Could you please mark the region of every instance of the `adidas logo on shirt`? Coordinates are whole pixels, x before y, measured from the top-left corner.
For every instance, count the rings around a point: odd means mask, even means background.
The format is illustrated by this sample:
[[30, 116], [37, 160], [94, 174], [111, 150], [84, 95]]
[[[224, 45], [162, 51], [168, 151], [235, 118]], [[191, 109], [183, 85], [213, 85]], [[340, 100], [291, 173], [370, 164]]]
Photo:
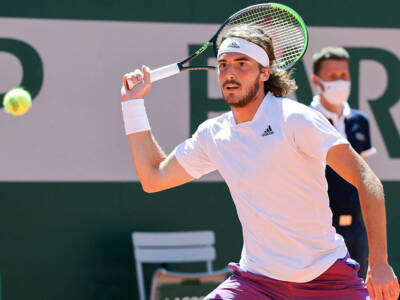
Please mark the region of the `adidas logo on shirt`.
[[233, 48], [240, 48], [240, 46], [236, 43], [238, 42], [232, 41], [231, 44], [228, 45], [228, 47]]
[[271, 125], [268, 125], [267, 129], [263, 132], [262, 136], [267, 136], [269, 135], [274, 134], [273, 129], [272, 131]]

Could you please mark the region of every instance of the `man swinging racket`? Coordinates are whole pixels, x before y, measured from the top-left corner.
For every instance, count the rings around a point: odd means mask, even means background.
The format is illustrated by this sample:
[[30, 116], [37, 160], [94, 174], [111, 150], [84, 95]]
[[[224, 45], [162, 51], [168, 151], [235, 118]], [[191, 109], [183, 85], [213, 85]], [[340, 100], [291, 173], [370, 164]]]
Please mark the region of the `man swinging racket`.
[[[371, 299], [397, 299], [399, 292], [398, 280], [388, 262], [385, 205], [382, 184], [364, 161], [322, 114], [304, 105], [283, 97], [298, 87], [288, 73], [276, 68], [272, 40], [260, 27], [241, 25], [226, 31], [218, 44], [217, 67], [219, 81], [225, 101], [230, 106], [231, 111], [201, 124], [193, 136], [176, 147], [172, 153], [166, 156], [151, 133], [144, 106], [144, 98], [151, 88], [149, 68], [145, 67], [123, 76], [134, 84], [129, 92], [123, 84], [121, 91], [123, 114], [133, 160], [143, 189], [151, 193], [174, 187], [191, 181], [215, 170], [219, 171], [229, 187], [242, 226], [244, 245], [239, 263], [229, 264], [234, 273], [204, 299], [297, 299], [368, 299], [368, 291]], [[369, 246], [369, 268], [366, 284], [357, 276], [358, 264], [350, 258], [342, 237], [336, 233], [332, 223], [332, 214], [329, 207], [325, 169], [326, 164], [357, 188], [368, 234]]]

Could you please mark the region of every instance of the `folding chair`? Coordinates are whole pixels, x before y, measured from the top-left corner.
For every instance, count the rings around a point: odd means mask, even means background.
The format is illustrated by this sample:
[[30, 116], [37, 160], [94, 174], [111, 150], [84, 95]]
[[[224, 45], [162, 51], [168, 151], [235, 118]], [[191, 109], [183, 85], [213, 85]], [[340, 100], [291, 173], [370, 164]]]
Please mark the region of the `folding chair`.
[[136, 262], [136, 267], [140, 300], [146, 300], [142, 263], [175, 263], [198, 262], [206, 262], [206, 274], [212, 272], [212, 261], [215, 260], [216, 254], [214, 246], [215, 240], [215, 236], [213, 231], [188, 231], [184, 232], [132, 232], [132, 239], [134, 250], [134, 255]]
[[231, 274], [231, 270], [227, 268], [217, 271], [213, 271], [210, 273], [184, 273], [172, 272], [162, 268], [160, 268], [155, 273], [152, 280], [151, 295], [151, 300], [164, 300], [187, 299], [203, 299], [207, 294], [213, 290]]

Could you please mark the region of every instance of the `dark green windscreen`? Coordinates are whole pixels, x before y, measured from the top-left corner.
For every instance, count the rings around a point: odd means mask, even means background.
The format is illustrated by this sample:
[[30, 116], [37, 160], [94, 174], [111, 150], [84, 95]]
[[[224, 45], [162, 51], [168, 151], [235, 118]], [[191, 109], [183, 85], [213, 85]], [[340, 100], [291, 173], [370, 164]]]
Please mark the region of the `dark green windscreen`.
[[[1, 247], [0, 264], [2, 283], [3, 300], [21, 299], [121, 299], [137, 299], [137, 287], [131, 240], [131, 231], [215, 230], [217, 258], [213, 268], [219, 269], [224, 267], [231, 261], [238, 261], [242, 243], [241, 231], [234, 207], [227, 188], [224, 183], [194, 183], [157, 194], [145, 194], [138, 183], [0, 183], [0, 243]], [[387, 196], [389, 252], [392, 265], [395, 269], [400, 270], [400, 222], [398, 218], [400, 191], [398, 182], [385, 182], [384, 186]], [[192, 266], [172, 266], [176, 271], [205, 271], [203, 263]], [[159, 265], [150, 265], [145, 268], [145, 279], [149, 282], [154, 271]]]
[[[35, 1], [22, 0], [17, 2], [5, 1], [1, 4], [0, 16], [11, 17], [42, 18], [75, 19], [108, 20], [135, 21], [177, 22], [192, 23], [220, 23], [237, 11], [247, 6], [258, 3], [262, 3], [266, 1], [251, 1], [247, 0], [241, 1], [229, 1], [225, 0], [219, 1], [210, 0], [202, 1], [193, 1], [179, 0], [171, 1], [161, 0], [150, 3], [145, 1], [114, 1], [108, 0], [92, 1], [81, 1], [77, 0], [61, 1], [43, 0], [39, 2]], [[278, 2], [289, 6], [297, 11], [303, 18], [307, 25], [315, 26], [362, 27], [400, 27], [398, 16], [399, 2], [395, 0], [386, 0], [378, 4], [374, 1], [351, 0], [347, 1], [308, 0], [304, 1], [294, 0], [283, 0]]]

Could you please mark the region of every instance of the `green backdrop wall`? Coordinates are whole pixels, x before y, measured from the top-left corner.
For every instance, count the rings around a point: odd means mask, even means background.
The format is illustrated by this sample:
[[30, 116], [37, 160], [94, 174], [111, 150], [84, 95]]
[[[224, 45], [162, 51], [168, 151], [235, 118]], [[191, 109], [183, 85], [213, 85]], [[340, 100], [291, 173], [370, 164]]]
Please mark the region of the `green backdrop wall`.
[[[157, 194], [145, 194], [138, 183], [0, 183], [1, 208], [0, 213], [1, 226], [0, 233], [1, 254], [0, 259], [0, 267], [2, 275], [3, 299], [138, 299], [131, 239], [131, 231], [215, 230], [216, 235], [217, 259], [214, 264], [214, 268], [223, 268], [229, 261], [237, 261], [240, 255], [242, 239], [240, 226], [228, 190], [223, 183], [194, 183]], [[395, 212], [399, 210], [399, 183], [385, 182], [384, 186], [387, 196], [389, 249], [390, 253], [390, 261], [395, 269], [400, 270], [400, 245], [398, 238], [400, 231], [400, 222]], [[145, 267], [145, 276], [148, 283], [157, 265]], [[190, 271], [203, 271], [204, 265], [191, 266]]]

